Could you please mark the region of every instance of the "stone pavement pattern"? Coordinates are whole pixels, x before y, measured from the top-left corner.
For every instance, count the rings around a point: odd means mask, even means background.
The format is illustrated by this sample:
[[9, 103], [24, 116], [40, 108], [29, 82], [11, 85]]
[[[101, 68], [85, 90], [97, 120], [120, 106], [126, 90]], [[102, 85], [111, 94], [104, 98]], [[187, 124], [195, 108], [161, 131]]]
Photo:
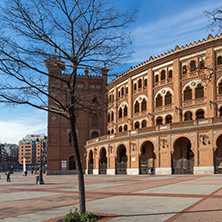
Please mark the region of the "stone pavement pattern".
[[[103, 213], [113, 215], [113, 217], [110, 221], [156, 221], [154, 222], [171, 221], [222, 221], [222, 175], [190, 175], [178, 176], [174, 175], [170, 176], [160, 176], [138, 175], [134, 176], [124, 175], [109, 176], [105, 175], [85, 175], [87, 210], [96, 213]], [[1, 175], [0, 186], [0, 220], [4, 222], [31, 222], [49, 221], [63, 216], [71, 210], [73, 206], [78, 207], [78, 191], [77, 175], [44, 176], [45, 185], [35, 185], [35, 176], [30, 174], [26, 177], [22, 176], [20, 172], [11, 175], [12, 182], [7, 183], [4, 173]]]

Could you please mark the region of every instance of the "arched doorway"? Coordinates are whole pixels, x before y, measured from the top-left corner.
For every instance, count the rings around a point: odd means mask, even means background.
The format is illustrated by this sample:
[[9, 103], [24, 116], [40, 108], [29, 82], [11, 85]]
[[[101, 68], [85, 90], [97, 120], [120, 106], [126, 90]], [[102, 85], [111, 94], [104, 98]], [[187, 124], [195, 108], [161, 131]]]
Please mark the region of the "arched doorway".
[[75, 159], [74, 161], [74, 156], [70, 156], [69, 159], [69, 170], [76, 170]]
[[106, 150], [107, 149], [103, 148], [100, 150], [100, 154], [99, 169], [99, 174], [106, 174], [107, 170], [107, 161]]
[[155, 169], [155, 164], [156, 156], [154, 152], [154, 147], [152, 143], [153, 142], [147, 141], [143, 143], [141, 147], [141, 155], [139, 160], [140, 174], [148, 174], [152, 167]]
[[222, 135], [220, 135], [217, 140], [217, 148], [214, 152], [214, 170], [215, 174], [222, 174]]
[[172, 173], [175, 174], [193, 174], [194, 159], [194, 155], [191, 149], [191, 144], [189, 139], [185, 137], [180, 137], [182, 138], [177, 139], [174, 144], [174, 151], [172, 155]]
[[126, 149], [124, 145], [120, 145], [117, 150], [116, 166], [116, 174], [127, 174], [127, 160]]
[[91, 149], [89, 153], [88, 166], [88, 174], [93, 174], [93, 153]]

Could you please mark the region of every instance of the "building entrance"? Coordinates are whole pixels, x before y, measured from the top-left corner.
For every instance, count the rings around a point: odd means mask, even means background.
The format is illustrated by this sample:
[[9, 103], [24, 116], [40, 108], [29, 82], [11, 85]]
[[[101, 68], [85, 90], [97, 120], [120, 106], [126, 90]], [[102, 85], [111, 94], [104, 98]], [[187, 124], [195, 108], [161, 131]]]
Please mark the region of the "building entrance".
[[193, 174], [194, 159], [194, 155], [191, 149], [191, 144], [189, 140], [190, 139], [184, 138], [186, 137], [182, 137], [178, 139], [177, 139], [174, 144], [174, 151], [172, 155], [172, 173], [175, 174]]
[[214, 152], [214, 173], [217, 174], [222, 174], [222, 134], [217, 140], [217, 148]]
[[91, 149], [89, 153], [88, 167], [88, 174], [93, 174], [93, 153]]
[[139, 160], [140, 174], [148, 174], [153, 166], [154, 170], [155, 168], [155, 163], [156, 155], [154, 153], [154, 148], [153, 144], [149, 141], [145, 141], [141, 147], [141, 155]]
[[120, 145], [117, 150], [116, 166], [116, 174], [127, 174], [127, 160], [126, 149], [124, 145]]
[[103, 148], [100, 150], [100, 154], [99, 169], [99, 174], [106, 174], [107, 170], [107, 161], [106, 150], [107, 149]]
[[69, 170], [76, 170], [75, 159], [74, 161], [74, 156], [71, 156], [69, 159]]

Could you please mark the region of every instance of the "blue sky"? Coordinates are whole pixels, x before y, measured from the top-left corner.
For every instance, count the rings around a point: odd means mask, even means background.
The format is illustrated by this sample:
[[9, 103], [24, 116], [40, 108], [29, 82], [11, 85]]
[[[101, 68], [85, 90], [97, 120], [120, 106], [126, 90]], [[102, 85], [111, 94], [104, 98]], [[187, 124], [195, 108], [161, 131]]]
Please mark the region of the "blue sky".
[[[155, 56], [174, 49], [176, 45], [181, 46], [207, 37], [211, 31], [207, 28], [208, 20], [204, 14], [204, 10], [210, 11], [218, 7], [222, 6], [222, 2], [218, 0], [147, 0], [111, 0], [111, 4], [115, 6], [120, 10], [129, 10], [137, 9], [138, 11], [135, 21], [129, 28], [131, 30], [132, 38], [132, 42], [131, 49], [135, 52], [123, 67], [117, 68], [121, 72], [126, 71], [131, 65], [134, 66], [144, 61], [149, 59], [150, 56]], [[16, 143], [27, 134], [34, 134], [47, 133], [47, 115], [45, 112], [24, 106], [9, 107], [0, 104], [0, 143]]]

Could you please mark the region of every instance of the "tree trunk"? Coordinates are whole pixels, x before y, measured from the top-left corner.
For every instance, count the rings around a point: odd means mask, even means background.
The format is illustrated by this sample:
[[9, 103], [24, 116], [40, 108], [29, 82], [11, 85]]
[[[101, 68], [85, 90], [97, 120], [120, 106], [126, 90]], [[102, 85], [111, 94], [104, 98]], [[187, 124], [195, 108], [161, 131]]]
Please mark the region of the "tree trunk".
[[79, 197], [79, 213], [82, 214], [86, 211], [85, 202], [85, 191], [84, 182], [84, 178], [80, 156], [78, 144], [75, 127], [74, 116], [74, 107], [73, 109], [70, 113], [70, 118], [69, 120], [71, 132], [72, 144], [74, 152], [74, 156], [77, 170], [78, 175], [78, 179]]

